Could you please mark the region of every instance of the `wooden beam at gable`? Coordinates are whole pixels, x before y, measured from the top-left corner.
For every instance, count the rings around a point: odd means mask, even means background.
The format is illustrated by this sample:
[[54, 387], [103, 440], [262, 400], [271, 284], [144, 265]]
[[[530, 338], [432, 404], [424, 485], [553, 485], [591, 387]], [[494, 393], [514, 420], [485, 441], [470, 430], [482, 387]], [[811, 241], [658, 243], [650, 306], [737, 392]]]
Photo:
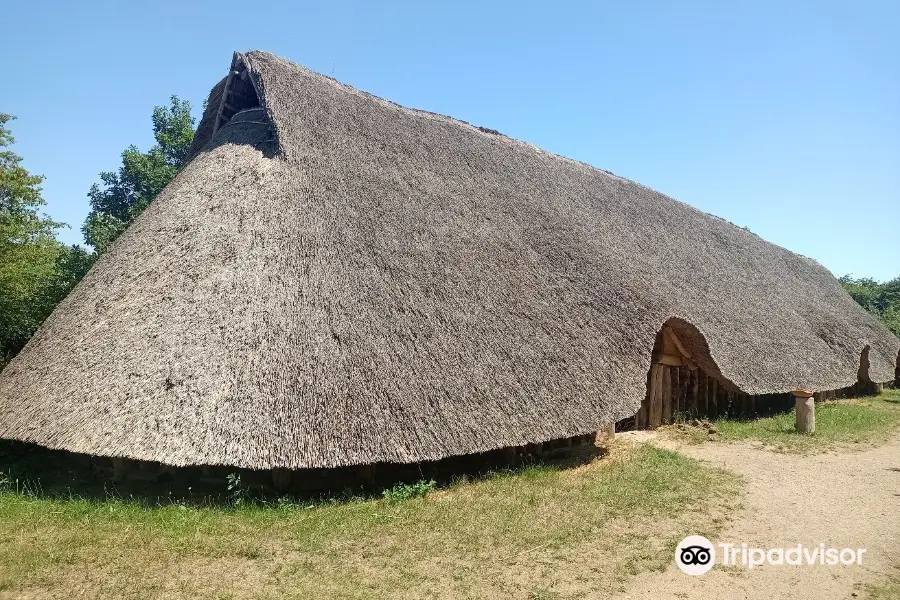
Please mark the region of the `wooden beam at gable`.
[[[236, 51], [233, 55], [230, 68], [221, 97], [216, 118], [214, 119], [212, 135], [214, 136], [221, 125], [229, 120], [230, 117], [225, 117], [224, 112], [225, 108], [234, 108], [225, 102], [232, 90], [232, 86], [235, 75], [241, 76], [246, 73], [246, 69], [239, 54]], [[242, 72], [241, 67], [244, 67]]]

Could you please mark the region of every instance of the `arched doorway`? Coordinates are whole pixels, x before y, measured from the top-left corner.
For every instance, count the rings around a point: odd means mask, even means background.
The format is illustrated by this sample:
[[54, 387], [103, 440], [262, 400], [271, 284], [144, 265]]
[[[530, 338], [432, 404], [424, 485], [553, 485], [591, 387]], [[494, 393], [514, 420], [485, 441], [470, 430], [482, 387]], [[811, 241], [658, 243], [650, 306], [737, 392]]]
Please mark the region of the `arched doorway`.
[[689, 402], [685, 402], [685, 398], [696, 397], [694, 390], [699, 384], [698, 369], [691, 352], [687, 349], [667, 321], [657, 334], [652, 354], [651, 364], [647, 377], [647, 393], [640, 409], [635, 417], [635, 427], [639, 429], [657, 427], [671, 422], [686, 409], [695, 412], [697, 407], [691, 407]]
[[896, 387], [900, 387], [900, 351], [898, 351], [897, 359], [895, 365], [895, 380], [894, 384]]
[[866, 345], [861, 352], [859, 366], [857, 374], [857, 393], [863, 395], [872, 393], [872, 383], [869, 374], [870, 361], [869, 360], [869, 352], [870, 346]]
[[[872, 381], [869, 373], [870, 363], [869, 354], [870, 346], [866, 345], [863, 349], [860, 356], [860, 363], [857, 375], [857, 383], [855, 387], [855, 392], [859, 395], [871, 395], [881, 393], [884, 384]], [[895, 379], [897, 376], [898, 371], [895, 370]], [[900, 356], [898, 356], [898, 362], [900, 362]]]
[[680, 318], [671, 318], [664, 323], [657, 335], [652, 352], [651, 364], [647, 377], [647, 392], [641, 407], [633, 420], [636, 429], [648, 429], [675, 422], [679, 418], [753, 417], [757, 415], [789, 410], [795, 401], [790, 393], [758, 395], [747, 395], [723, 375], [712, 358], [705, 337], [694, 325]]

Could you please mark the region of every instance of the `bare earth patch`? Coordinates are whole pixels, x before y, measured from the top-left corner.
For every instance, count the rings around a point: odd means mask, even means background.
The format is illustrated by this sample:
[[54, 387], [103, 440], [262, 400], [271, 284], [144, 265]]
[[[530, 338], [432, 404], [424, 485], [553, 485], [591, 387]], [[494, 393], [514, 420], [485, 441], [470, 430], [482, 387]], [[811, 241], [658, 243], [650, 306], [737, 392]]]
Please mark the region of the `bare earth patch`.
[[762, 566], [752, 570], [715, 568], [706, 575], [695, 577], [686, 576], [672, 564], [662, 572], [649, 573], [634, 580], [621, 598], [677, 598], [681, 600], [718, 598], [769, 600], [775, 598], [821, 600], [843, 598], [888, 598], [891, 590], [898, 591], [896, 575], [897, 550], [900, 545], [900, 438], [895, 437], [883, 445], [854, 452], [830, 452], [814, 455], [775, 453], [746, 442], [693, 445], [662, 438], [657, 443], [709, 463], [742, 474], [747, 487], [743, 513], [711, 541], [745, 542], [757, 547], [817, 546], [821, 543], [835, 547], [867, 548], [862, 566]]

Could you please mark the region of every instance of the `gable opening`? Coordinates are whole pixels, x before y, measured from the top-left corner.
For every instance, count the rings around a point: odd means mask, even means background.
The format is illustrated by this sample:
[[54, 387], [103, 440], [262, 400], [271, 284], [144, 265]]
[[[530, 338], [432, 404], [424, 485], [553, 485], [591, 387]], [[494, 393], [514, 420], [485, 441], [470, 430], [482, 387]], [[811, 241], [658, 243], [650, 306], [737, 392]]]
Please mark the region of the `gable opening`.
[[214, 136], [218, 129], [225, 125], [237, 114], [248, 109], [261, 108], [259, 96], [249, 70], [242, 56], [238, 53], [234, 53], [231, 66], [219, 104], [213, 127], [212, 135]]

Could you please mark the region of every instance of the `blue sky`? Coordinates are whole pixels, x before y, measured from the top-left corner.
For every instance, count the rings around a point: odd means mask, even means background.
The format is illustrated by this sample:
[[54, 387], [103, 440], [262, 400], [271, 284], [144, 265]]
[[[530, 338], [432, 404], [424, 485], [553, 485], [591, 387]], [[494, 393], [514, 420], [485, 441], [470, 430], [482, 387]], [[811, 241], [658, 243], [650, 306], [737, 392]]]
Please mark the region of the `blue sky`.
[[522, 2], [383, 3], [223, 2], [24, 2], [6, 0], [0, 50], [5, 57], [0, 112], [14, 113], [13, 132], [27, 168], [44, 176], [48, 214], [73, 226], [60, 234], [68, 242], [80, 242], [80, 225], [88, 211], [86, 193], [100, 171], [118, 168], [120, 152], [132, 143], [145, 150], [152, 142], [150, 113], [173, 93], [193, 103], [196, 115], [211, 86], [226, 73], [233, 50], [265, 49], [398, 103], [454, 116], [633, 179], [745, 227], [775, 243], [814, 258], [836, 273], [888, 279], [900, 274], [900, 1], [795, 1], [530, 3]]

